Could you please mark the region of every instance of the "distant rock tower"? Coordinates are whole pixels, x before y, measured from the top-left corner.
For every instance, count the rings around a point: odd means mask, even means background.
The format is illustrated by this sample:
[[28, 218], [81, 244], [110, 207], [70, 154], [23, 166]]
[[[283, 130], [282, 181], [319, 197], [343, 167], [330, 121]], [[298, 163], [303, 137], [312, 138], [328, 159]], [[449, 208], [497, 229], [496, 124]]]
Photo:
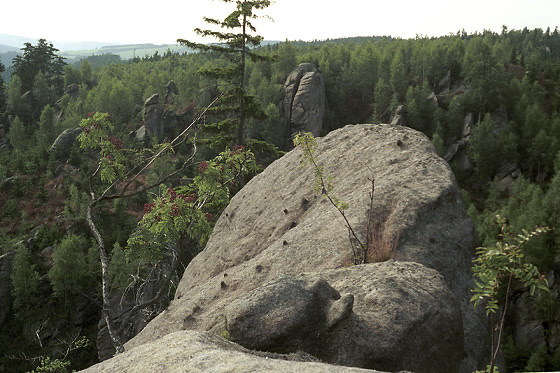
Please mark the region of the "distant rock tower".
[[284, 85], [285, 91], [285, 96], [282, 105], [284, 116], [286, 120], [288, 136], [292, 139], [297, 134], [301, 132], [310, 132], [315, 136], [320, 136], [323, 126], [323, 120], [326, 107], [326, 100], [324, 80], [321, 72], [311, 63], [300, 63], [289, 75]]

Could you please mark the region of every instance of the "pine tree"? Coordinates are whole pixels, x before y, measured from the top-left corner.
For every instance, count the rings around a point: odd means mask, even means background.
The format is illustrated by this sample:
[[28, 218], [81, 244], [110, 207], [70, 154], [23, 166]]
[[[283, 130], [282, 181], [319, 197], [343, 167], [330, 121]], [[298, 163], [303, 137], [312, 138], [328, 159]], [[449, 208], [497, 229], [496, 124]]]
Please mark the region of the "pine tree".
[[31, 255], [29, 249], [23, 245], [19, 245], [16, 252], [13, 263], [13, 268], [11, 277], [13, 288], [12, 292], [14, 299], [14, 309], [18, 317], [26, 318], [37, 303], [37, 298], [39, 295], [39, 275], [35, 269], [35, 265], [31, 263]]
[[214, 68], [200, 69], [197, 73], [217, 80], [221, 83], [220, 96], [211, 111], [221, 117], [220, 121], [205, 126], [206, 130], [213, 135], [211, 144], [222, 147], [234, 143], [238, 145], [248, 146], [255, 150], [274, 149], [269, 144], [253, 139], [248, 141], [246, 124], [250, 118], [263, 120], [267, 117], [256, 101], [254, 96], [249, 95], [246, 88], [247, 70], [246, 65], [249, 58], [253, 61], [264, 60], [269, 58], [256, 53], [253, 49], [259, 46], [263, 38], [258, 35], [253, 35], [257, 30], [251, 22], [258, 17], [255, 11], [267, 8], [270, 4], [270, 0], [222, 0], [223, 2], [235, 4], [235, 10], [222, 21], [216, 19], [204, 17], [205, 22], [211, 25], [220, 27], [223, 31], [203, 30], [197, 27], [194, 31], [200, 36], [218, 39], [220, 43], [206, 44], [201, 44], [178, 38], [179, 43], [201, 51], [213, 51], [225, 55], [230, 62], [229, 66]]
[[56, 133], [54, 119], [54, 109], [50, 105], [46, 105], [42, 111], [40, 118], [39, 124], [39, 128], [35, 134], [38, 147], [45, 150], [51, 146], [57, 135]]
[[[16, 56], [13, 60], [13, 69], [12, 76], [16, 75], [19, 76], [22, 82], [22, 92], [33, 91], [36, 75], [41, 71], [46, 81], [47, 86], [50, 91], [51, 97], [58, 97], [63, 93], [64, 73], [63, 69], [66, 64], [63, 57], [57, 55], [58, 50], [44, 39], [39, 39], [36, 47], [30, 43], [25, 43], [25, 47], [21, 49], [24, 54]], [[49, 103], [54, 104], [54, 102]]]
[[52, 268], [49, 270], [48, 275], [52, 285], [55, 296], [62, 297], [66, 297], [73, 294], [80, 294], [86, 291], [87, 266], [86, 259], [86, 241], [81, 237], [74, 235], [64, 236], [62, 241], [54, 247], [53, 258], [54, 262]]
[[1, 74], [5, 71], [5, 67], [0, 61], [0, 112], [4, 111], [6, 107], [6, 95], [4, 89], [4, 82], [1, 76]]

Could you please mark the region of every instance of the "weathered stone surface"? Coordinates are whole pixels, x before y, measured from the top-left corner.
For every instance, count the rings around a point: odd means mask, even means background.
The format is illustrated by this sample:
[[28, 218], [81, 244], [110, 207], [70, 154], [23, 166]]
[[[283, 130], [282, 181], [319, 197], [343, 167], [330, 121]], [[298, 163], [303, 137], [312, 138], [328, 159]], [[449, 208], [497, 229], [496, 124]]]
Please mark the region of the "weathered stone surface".
[[[405, 369], [417, 372], [456, 372], [463, 357], [463, 327], [460, 307], [452, 300], [453, 296], [439, 273], [420, 264], [390, 261], [382, 263], [356, 266], [322, 272], [320, 277], [316, 274], [307, 274], [294, 277], [283, 276], [242, 296], [226, 308], [226, 326], [232, 341], [255, 350], [289, 353], [302, 350], [328, 363], [340, 365], [393, 371]], [[343, 289], [346, 294], [341, 297], [329, 284], [338, 289]], [[328, 323], [331, 311], [335, 316], [336, 323]]]
[[167, 106], [168, 105], [172, 104], [174, 95], [178, 94], [178, 89], [174, 81], [172, 80], [170, 81], [169, 81], [165, 88], [165, 97], [164, 102]]
[[319, 136], [321, 132], [326, 105], [326, 98], [324, 81], [322, 73], [316, 69], [315, 65], [310, 63], [302, 63], [289, 75], [285, 83], [285, 97], [283, 103], [284, 116], [287, 121], [290, 136], [293, 137], [298, 133], [303, 132], [310, 132], [315, 136]]
[[331, 328], [351, 313], [353, 304], [353, 295], [349, 294], [341, 300], [340, 294], [328, 284], [326, 280], [320, 277], [298, 278], [291, 276], [282, 276], [242, 296], [226, 307], [225, 314], [226, 319], [225, 326], [229, 333], [231, 340], [253, 350], [287, 353], [308, 349], [314, 345], [320, 344], [320, 340], [317, 340], [318, 334]]
[[76, 84], [72, 84], [68, 85], [65, 91], [66, 95], [67, 94], [74, 99], [78, 97], [79, 91], [79, 86]]
[[147, 99], [144, 104], [144, 124], [146, 135], [150, 138], [160, 138], [162, 133], [161, 124], [158, 117], [159, 94], [154, 94]]
[[263, 353], [248, 350], [219, 336], [204, 332], [192, 331], [177, 331], [158, 340], [140, 346], [82, 371], [86, 373], [121, 372], [136, 372], [140, 373], [149, 372], [186, 372], [193, 373], [258, 372], [267, 372], [290, 373], [294, 372], [311, 373], [326, 373], [381, 372], [355, 368], [334, 366], [314, 361], [313, 358], [300, 353], [287, 356]]
[[405, 124], [404, 117], [404, 107], [403, 105], [399, 105], [391, 115], [391, 125], [403, 125]]
[[79, 127], [75, 127], [77, 128], [72, 128], [64, 130], [55, 140], [49, 150], [51, 152], [55, 152], [62, 156], [67, 156], [69, 153], [72, 146], [75, 142], [78, 136], [83, 130]]
[[[317, 161], [332, 178], [333, 194], [351, 205], [346, 213], [351, 224], [363, 238], [366, 232], [371, 178], [375, 179], [374, 210], [382, 215], [384, 223], [380, 234], [386, 238], [385, 242], [397, 241], [394, 253], [388, 244], [375, 251], [379, 256], [392, 257], [399, 261], [417, 262], [440, 272], [461, 308], [464, 326], [465, 356], [461, 370], [470, 372], [485, 365], [487, 347], [484, 342], [489, 340], [482, 311], [475, 314], [469, 301], [472, 282], [470, 268], [475, 245], [473, 225], [464, 210], [460, 190], [447, 163], [436, 154], [432, 144], [426, 136], [407, 127], [383, 125], [353, 125], [333, 132], [318, 140]], [[140, 345], [181, 329], [193, 329], [221, 333], [225, 327], [224, 311], [227, 305], [253, 289], [284, 274], [295, 274], [303, 272], [322, 272], [350, 265], [352, 258], [347, 229], [337, 211], [324, 199], [313, 194], [314, 175], [311, 169], [301, 170], [301, 150], [296, 149], [274, 163], [253, 179], [236, 195], [217, 221], [214, 232], [204, 251], [192, 261], [186, 270], [170, 307], [156, 318], [137, 336], [126, 344], [127, 348]]]

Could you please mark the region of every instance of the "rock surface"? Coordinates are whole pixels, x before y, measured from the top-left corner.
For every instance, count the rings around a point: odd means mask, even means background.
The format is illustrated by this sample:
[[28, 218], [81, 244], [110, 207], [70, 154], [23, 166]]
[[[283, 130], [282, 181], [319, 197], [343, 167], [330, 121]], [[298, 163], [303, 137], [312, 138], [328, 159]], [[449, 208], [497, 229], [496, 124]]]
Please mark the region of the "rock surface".
[[149, 138], [160, 138], [162, 134], [161, 124], [158, 117], [159, 115], [158, 105], [159, 105], [159, 94], [154, 94], [147, 99], [144, 104], [144, 125], [146, 133]]
[[[439, 272], [460, 306], [464, 327], [465, 356], [460, 371], [471, 372], [485, 365], [488, 336], [483, 312], [475, 313], [469, 301], [472, 282], [470, 269], [475, 243], [473, 224], [464, 211], [460, 190], [447, 163], [437, 156], [427, 136], [406, 127], [383, 125], [353, 125], [333, 132], [318, 141], [317, 160], [332, 178], [333, 194], [351, 205], [346, 212], [349, 220], [363, 238], [368, 224], [369, 193], [371, 189], [371, 178], [375, 178], [374, 211], [384, 219], [379, 234], [382, 248], [372, 251], [371, 257], [392, 257], [396, 260], [420, 263]], [[309, 272], [319, 273], [351, 265], [352, 257], [347, 230], [338, 212], [324, 199], [313, 194], [313, 170], [301, 168], [301, 150], [296, 149], [274, 163], [248, 183], [232, 200], [217, 222], [213, 235], [206, 247], [188, 266], [169, 308], [149, 323], [141, 333], [125, 345], [127, 349], [147, 343], [181, 329], [191, 329], [221, 333], [225, 327], [225, 309], [232, 302], [252, 290], [282, 275]], [[346, 292], [333, 282], [332, 286], [341, 292]], [[393, 248], [383, 242], [396, 242]], [[360, 306], [355, 301], [354, 310]]]
[[[226, 308], [226, 326], [232, 341], [254, 350], [287, 353], [303, 351], [331, 364], [393, 371], [405, 369], [417, 372], [457, 372], [463, 356], [463, 328], [460, 308], [454, 301], [449, 301], [453, 296], [440, 275], [434, 270], [417, 263], [390, 261], [381, 263], [355, 266], [323, 272], [320, 277], [316, 274], [308, 274], [295, 277], [283, 276], [246, 294], [235, 301]], [[334, 288], [343, 289], [345, 294], [341, 296]]]
[[144, 124], [134, 132], [134, 136], [137, 141], [144, 143], [147, 146], [154, 137], [159, 141], [163, 140], [177, 120], [178, 114], [168, 108], [174, 102], [174, 96], [178, 93], [178, 89], [174, 81], [169, 81], [165, 88], [164, 104], [161, 108], [159, 94], [154, 94], [145, 101], [143, 111], [143, 116]]
[[143, 345], [82, 371], [86, 373], [119, 372], [182, 372], [196, 373], [245, 372], [267, 372], [290, 373], [294, 372], [311, 373], [326, 373], [377, 372], [356, 368], [335, 366], [313, 361], [307, 356], [300, 354], [292, 356], [280, 356], [276, 354], [259, 353], [248, 350], [219, 336], [204, 332], [190, 331], [177, 331], [158, 340]]
[[322, 73], [316, 69], [315, 65], [311, 63], [303, 63], [298, 65], [294, 71], [289, 75], [284, 85], [285, 91], [285, 97], [282, 104], [289, 131], [290, 138], [301, 132], [309, 132], [316, 136], [320, 136], [323, 124], [323, 119], [326, 107], [326, 97], [324, 81]]
[[70, 128], [63, 131], [55, 140], [49, 150], [50, 152], [54, 152], [62, 156], [67, 156], [69, 153], [72, 146], [76, 140], [78, 136], [83, 130], [79, 127], [74, 128]]

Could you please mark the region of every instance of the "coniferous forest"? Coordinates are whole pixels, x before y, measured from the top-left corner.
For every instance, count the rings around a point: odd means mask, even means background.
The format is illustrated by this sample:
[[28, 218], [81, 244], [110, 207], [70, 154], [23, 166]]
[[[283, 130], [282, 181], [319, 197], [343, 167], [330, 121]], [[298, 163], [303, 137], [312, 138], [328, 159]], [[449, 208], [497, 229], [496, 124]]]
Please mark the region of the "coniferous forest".
[[[327, 104], [322, 135], [349, 124], [393, 122], [415, 128], [429, 137], [440, 155], [450, 163], [464, 195], [465, 208], [475, 224], [480, 245], [491, 245], [499, 238], [494, 216], [501, 213], [518, 232], [539, 226], [560, 227], [560, 30], [509, 30], [504, 26], [502, 32], [454, 33], [444, 37], [405, 39], [386, 37], [366, 37], [308, 42], [290, 41], [251, 47], [242, 76], [236, 75], [237, 59], [225, 57], [223, 49], [213, 48], [181, 54], [171, 52], [125, 60], [108, 55], [90, 57], [68, 65], [53, 45], [41, 39], [35, 45], [27, 43], [9, 68], [11, 74], [0, 81], [0, 255], [11, 255], [12, 270], [2, 282], [12, 284], [0, 297], [0, 371], [30, 371], [47, 362], [57, 361], [59, 371], [84, 368], [98, 362], [98, 324], [105, 304], [102, 271], [105, 264], [112, 296], [142, 306], [148, 320], [166, 307], [188, 261], [202, 249], [221, 210], [245, 182], [292, 147], [281, 106], [286, 78], [299, 63], [313, 63], [324, 76]], [[515, 342], [510, 331], [502, 343], [508, 370], [560, 370], [560, 350], [544, 347], [534, 350]], [[525, 249], [525, 259], [544, 272], [560, 271], [560, 231], [554, 230], [531, 241]], [[538, 322], [545, 326], [559, 320], [560, 302], [556, 293], [539, 294], [534, 301]], [[150, 136], [141, 136], [148, 128], [148, 105], [170, 120]], [[241, 136], [230, 127], [236, 102], [249, 103]], [[161, 287], [150, 304], [147, 288], [151, 283]], [[99, 259], [100, 236], [107, 255], [106, 264]], [[245, 88], [241, 96], [232, 86], [232, 82]], [[184, 221], [174, 220], [178, 215], [189, 217]], [[0, 63], [0, 73], [7, 69]]]

